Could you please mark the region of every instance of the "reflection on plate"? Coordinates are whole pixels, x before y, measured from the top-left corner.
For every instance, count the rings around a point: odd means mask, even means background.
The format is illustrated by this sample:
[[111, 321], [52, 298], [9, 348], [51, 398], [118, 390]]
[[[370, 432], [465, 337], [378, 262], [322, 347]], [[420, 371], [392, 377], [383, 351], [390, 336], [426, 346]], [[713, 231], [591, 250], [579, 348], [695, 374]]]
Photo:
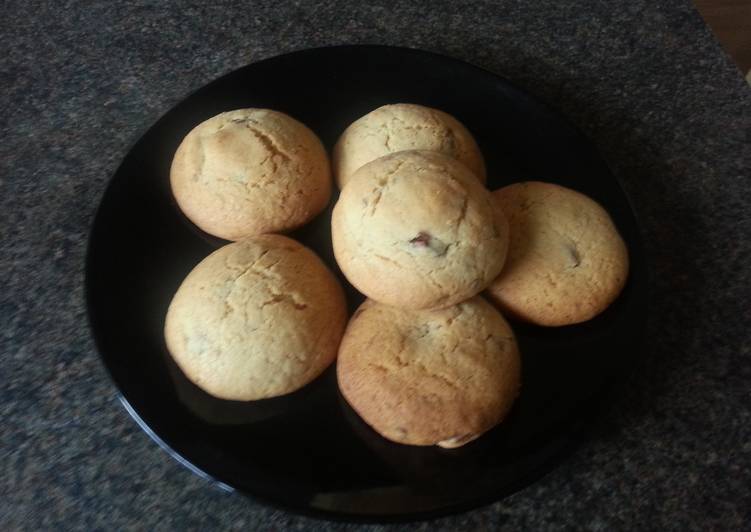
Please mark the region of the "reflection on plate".
[[283, 415], [310, 400], [311, 396], [317, 393], [322, 393], [326, 386], [326, 381], [324, 377], [319, 378], [296, 392], [278, 397], [254, 401], [234, 401], [218, 399], [204, 391], [188, 379], [165, 349], [163, 353], [164, 360], [179, 401], [194, 415], [202, 421], [211, 425], [241, 425], [255, 422]]

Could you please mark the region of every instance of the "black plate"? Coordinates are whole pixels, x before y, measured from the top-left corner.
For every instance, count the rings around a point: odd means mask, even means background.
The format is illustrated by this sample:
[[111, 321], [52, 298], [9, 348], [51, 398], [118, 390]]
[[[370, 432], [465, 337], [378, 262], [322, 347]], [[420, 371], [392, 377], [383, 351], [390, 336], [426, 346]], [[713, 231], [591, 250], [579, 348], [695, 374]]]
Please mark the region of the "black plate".
[[[126, 408], [155, 440], [184, 464], [219, 483], [297, 512], [356, 520], [407, 520], [440, 515], [491, 502], [532, 482], [560, 460], [613, 383], [629, 369], [639, 350], [646, 308], [646, 271], [637, 226], [625, 195], [592, 145], [560, 115], [494, 74], [450, 58], [411, 49], [371, 46], [348, 46], [299, 51], [252, 64], [205, 86], [162, 117], [129, 151], [105, 193], [92, 230], [87, 265], [87, 293], [91, 324], [100, 353], [121, 393]], [[290, 396], [253, 403], [214, 400], [187, 381], [166, 354], [161, 331], [169, 301], [185, 275], [221, 242], [202, 233], [181, 216], [171, 196], [167, 177], [172, 156], [183, 136], [198, 123], [222, 111], [245, 107], [266, 107], [286, 112], [314, 129], [329, 149], [348, 123], [382, 104], [412, 102], [440, 108], [456, 116], [474, 133], [486, 157], [491, 189], [516, 181], [534, 179], [553, 181], [580, 190], [606, 206], [630, 248], [632, 267], [630, 279], [620, 299], [593, 322], [551, 330], [515, 324], [523, 357], [523, 390], [508, 420], [478, 440], [458, 450], [401, 446], [380, 438], [350, 410], [338, 394], [333, 368], [309, 386]], [[336, 272], [329, 234], [330, 209], [294, 236], [318, 252]], [[362, 299], [345, 281], [351, 310]]]

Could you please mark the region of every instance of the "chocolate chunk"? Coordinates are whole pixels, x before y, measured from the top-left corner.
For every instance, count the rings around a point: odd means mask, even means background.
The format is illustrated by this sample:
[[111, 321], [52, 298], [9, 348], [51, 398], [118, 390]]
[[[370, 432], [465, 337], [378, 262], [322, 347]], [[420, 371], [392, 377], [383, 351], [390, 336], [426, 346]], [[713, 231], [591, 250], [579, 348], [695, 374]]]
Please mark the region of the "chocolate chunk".
[[579, 266], [581, 262], [581, 258], [578, 250], [575, 244], [571, 243], [572, 244], [566, 244], [565, 246], [571, 258], [573, 263], [571, 267], [575, 268]]
[[409, 243], [417, 247], [426, 247], [430, 246], [431, 239], [431, 235], [429, 233], [421, 231], [417, 236], [409, 241]]
[[448, 249], [449, 245], [442, 241], [441, 239], [433, 237], [430, 233], [420, 231], [417, 236], [410, 240], [409, 243], [416, 248], [428, 248], [434, 252], [438, 256], [444, 256]]

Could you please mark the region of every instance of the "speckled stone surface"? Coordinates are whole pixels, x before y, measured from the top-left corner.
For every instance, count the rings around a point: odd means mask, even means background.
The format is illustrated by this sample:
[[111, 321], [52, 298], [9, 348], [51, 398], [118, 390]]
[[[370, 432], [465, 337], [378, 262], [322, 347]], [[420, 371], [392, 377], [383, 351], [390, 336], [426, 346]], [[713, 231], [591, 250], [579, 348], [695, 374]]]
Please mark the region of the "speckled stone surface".
[[458, 2], [439, 0], [426, 9], [414, 3], [334, 1], [302, 2], [132, 2], [116, 8], [112, 2], [56, 2], [48, 1], [4, 2], [0, 30], [4, 42], [0, 63], [0, 274], [0, 529], [124, 529], [345, 529], [349, 526], [300, 518], [218, 490], [170, 459], [128, 418], [99, 360], [87, 328], [83, 294], [83, 262], [89, 225], [109, 177], [136, 136], [185, 95], [218, 76], [253, 61], [295, 49], [338, 43], [381, 43], [406, 45], [450, 54], [498, 72], [557, 107], [594, 139], [628, 192], [642, 225], [652, 272], [648, 347], [635, 373], [571, 458], [536, 484], [500, 502], [465, 514], [418, 525], [417, 529], [593, 529], [741, 529], [751, 521], [751, 91], [687, 0], [616, 0], [573, 3], [544, 0], [477, 1], [460, 10]]

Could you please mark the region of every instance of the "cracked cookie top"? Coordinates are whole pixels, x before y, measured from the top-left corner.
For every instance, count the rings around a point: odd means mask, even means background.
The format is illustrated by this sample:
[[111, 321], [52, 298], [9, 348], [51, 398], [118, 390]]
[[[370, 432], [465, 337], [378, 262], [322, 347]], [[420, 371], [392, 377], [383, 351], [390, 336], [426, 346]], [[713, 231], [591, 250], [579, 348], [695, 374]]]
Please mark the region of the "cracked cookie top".
[[188, 378], [208, 393], [223, 399], [250, 400], [279, 396], [296, 390], [314, 379], [334, 360], [347, 317], [343, 290], [336, 279], [314, 252], [292, 239], [277, 235], [262, 235], [222, 246], [198, 264], [185, 279], [170, 304], [165, 323], [165, 338], [169, 352]]
[[428, 151], [403, 151], [383, 157], [367, 164], [357, 171], [341, 194], [332, 214], [332, 238], [336, 260], [347, 278], [356, 288], [370, 298], [387, 304], [412, 308], [445, 307], [467, 299], [482, 291], [500, 272], [505, 259], [508, 241], [508, 226], [502, 214], [493, 203], [491, 195], [464, 165], [440, 153]]
[[456, 447], [471, 441], [496, 425], [506, 416], [519, 392], [521, 365], [518, 348], [512, 331], [502, 316], [480, 296], [441, 310], [406, 310], [366, 300], [352, 317], [342, 340], [337, 361], [337, 377], [342, 394], [355, 411], [380, 434], [395, 442], [416, 445], [439, 445], [443, 447]]
[[614, 301], [622, 289], [628, 276], [629, 264], [627, 248], [607, 212], [597, 203], [579, 192], [550, 183], [536, 182], [524, 182], [506, 186], [493, 193], [499, 209], [505, 214], [510, 226], [509, 256], [501, 273], [488, 289], [488, 294], [506, 313], [539, 325], [558, 326], [587, 321], [603, 311]]
[[440, 152], [459, 161], [468, 167], [483, 184], [487, 178], [483, 156], [475, 140], [467, 128], [452, 116], [440, 110], [419, 105], [402, 103], [382, 106], [369, 113], [352, 123], [343, 133], [335, 145], [332, 158], [334, 174], [337, 185], [342, 189], [354, 172], [365, 164], [388, 154], [406, 150], [427, 150]]
[[318, 137], [303, 124], [280, 112], [262, 109], [241, 109], [220, 114], [201, 123], [188, 134], [177, 149], [171, 167], [170, 177], [173, 194], [180, 208], [190, 220], [207, 233], [230, 240], [263, 233], [286, 231], [304, 224], [324, 209], [331, 195], [331, 174], [327, 154]]

